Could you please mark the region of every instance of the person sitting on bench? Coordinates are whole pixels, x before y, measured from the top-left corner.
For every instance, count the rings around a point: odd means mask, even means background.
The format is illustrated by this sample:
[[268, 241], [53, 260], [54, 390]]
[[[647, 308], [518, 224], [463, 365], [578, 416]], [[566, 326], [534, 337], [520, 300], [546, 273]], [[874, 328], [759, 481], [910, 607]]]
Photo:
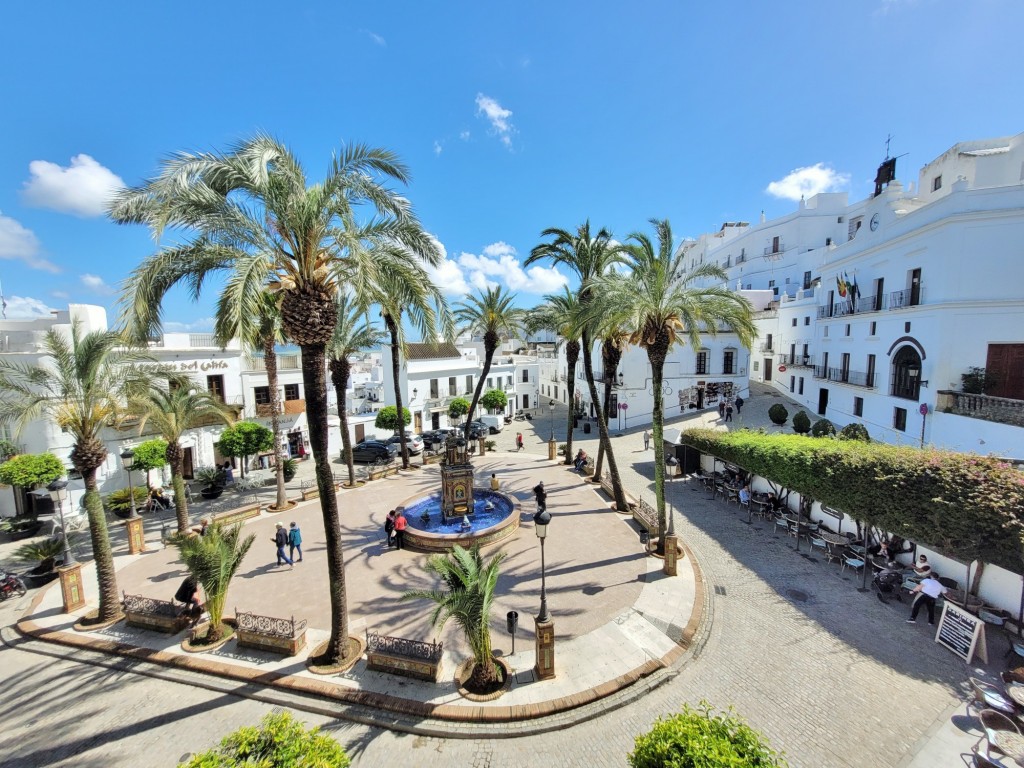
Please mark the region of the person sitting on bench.
[[202, 605], [199, 598], [199, 586], [193, 576], [189, 575], [182, 582], [174, 596], [174, 600], [185, 605], [181, 615], [189, 617], [191, 625], [195, 626], [198, 622], [203, 612]]

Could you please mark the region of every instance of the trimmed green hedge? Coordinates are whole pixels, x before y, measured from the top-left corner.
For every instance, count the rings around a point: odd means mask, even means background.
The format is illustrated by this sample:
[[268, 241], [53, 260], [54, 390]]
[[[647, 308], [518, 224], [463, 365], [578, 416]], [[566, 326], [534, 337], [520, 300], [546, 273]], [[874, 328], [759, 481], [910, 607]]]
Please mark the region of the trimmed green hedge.
[[684, 431], [682, 441], [702, 452], [711, 454], [881, 529], [928, 546], [962, 561], [982, 560], [1016, 572], [1021, 571], [1021, 543], [1024, 532], [1024, 473], [993, 457], [852, 440], [817, 440], [799, 435], [769, 435], [748, 431], [722, 432], [701, 429]]

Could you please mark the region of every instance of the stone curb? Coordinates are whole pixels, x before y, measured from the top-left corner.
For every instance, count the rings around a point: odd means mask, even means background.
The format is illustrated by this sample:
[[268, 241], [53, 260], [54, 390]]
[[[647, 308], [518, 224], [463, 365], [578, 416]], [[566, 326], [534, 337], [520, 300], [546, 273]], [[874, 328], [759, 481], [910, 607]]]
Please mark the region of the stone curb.
[[[693, 611], [675, 647], [668, 653], [590, 689], [543, 702], [505, 707], [479, 707], [439, 705], [377, 693], [345, 689], [323, 680], [242, 668], [198, 657], [187, 657], [43, 627], [24, 617], [13, 626], [22, 638], [137, 662], [130, 667], [133, 672], [161, 677], [156, 670], [145, 671], [145, 666], [170, 669], [247, 684], [245, 690], [231, 689], [237, 695], [412, 734], [453, 738], [503, 738], [542, 733], [584, 722], [611, 710], [623, 707], [674, 677], [687, 658], [697, 658], [708, 636], [710, 598], [701, 570], [688, 546], [682, 545], [693, 569], [696, 589]], [[25, 615], [33, 613], [43, 598], [44, 588], [33, 600]], [[76, 660], [72, 653], [64, 657]]]

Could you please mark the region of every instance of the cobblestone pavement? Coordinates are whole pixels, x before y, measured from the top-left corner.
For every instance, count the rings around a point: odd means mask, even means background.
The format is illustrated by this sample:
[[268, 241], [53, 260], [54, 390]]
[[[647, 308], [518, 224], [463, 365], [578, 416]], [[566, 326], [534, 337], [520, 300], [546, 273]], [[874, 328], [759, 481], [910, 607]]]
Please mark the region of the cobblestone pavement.
[[[635, 703], [571, 727], [524, 738], [469, 740], [413, 736], [301, 712], [302, 720], [323, 725], [348, 748], [358, 766], [566, 766], [623, 766], [635, 736], [647, 730], [654, 719], [705, 699], [717, 707], [731, 706], [787, 755], [792, 766], [906, 766], [936, 728], [948, 723], [970, 669], [933, 642], [927, 624], [905, 625], [906, 606], [881, 604], [872, 593], [859, 593], [857, 576], [793, 550], [793, 542], [763, 523], [746, 524], [746, 516], [685, 482], [676, 482], [668, 492], [677, 511], [677, 529], [697, 557], [711, 592], [710, 631], [698, 656], [684, 665], [677, 676]], [[0, 651], [0, 674], [6, 682], [3, 710], [7, 746], [0, 748], [0, 766], [49, 765], [172, 766], [182, 754], [208, 747], [227, 731], [259, 719], [272, 705], [197, 686], [190, 679], [177, 683], [135, 675], [126, 661], [112, 670], [43, 657], [7, 646]], [[624, 481], [632, 491], [650, 493], [652, 451], [642, 451], [641, 429], [614, 439]], [[756, 389], [734, 426], [759, 426], [775, 396]], [[939, 767], [965, 764], [958, 754], [949, 754], [931, 764]], [[500, 450], [514, 441], [515, 427], [498, 436]], [[718, 422], [708, 413], [686, 416], [686, 422]], [[8, 625], [17, 606], [4, 604], [0, 615]], [[1003, 647], [990, 641], [990, 657], [998, 664]], [[541, 439], [530, 434], [527, 450], [541, 452]], [[538, 419], [541, 437], [548, 435], [548, 420]], [[592, 439], [582, 445], [588, 452], [597, 447]], [[515, 422], [525, 434], [533, 425]]]

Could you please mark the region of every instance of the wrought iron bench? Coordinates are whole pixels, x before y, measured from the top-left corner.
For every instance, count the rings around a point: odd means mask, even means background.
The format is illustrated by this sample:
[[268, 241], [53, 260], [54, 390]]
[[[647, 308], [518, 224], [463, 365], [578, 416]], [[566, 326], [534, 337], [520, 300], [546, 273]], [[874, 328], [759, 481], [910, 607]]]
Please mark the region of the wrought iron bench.
[[[610, 474], [606, 472], [602, 474], [600, 481], [600, 487], [614, 502], [615, 496], [611, 479]], [[631, 510], [636, 508], [638, 504], [637, 500], [632, 497], [627, 491], [623, 490], [624, 495], [628, 506]]]
[[246, 520], [260, 515], [260, 503], [257, 501], [251, 504], [231, 510], [214, 514], [211, 519], [222, 526], [230, 526], [242, 523]]
[[381, 635], [367, 630], [367, 669], [433, 682], [437, 681], [440, 673], [443, 651], [443, 643], [430, 643], [403, 638]]
[[123, 592], [123, 607], [128, 625], [173, 634], [182, 631], [189, 623], [188, 617], [184, 615], [181, 609], [171, 601], [150, 598], [142, 595], [129, 595]]
[[287, 619], [264, 616], [246, 612], [240, 612], [236, 609], [236, 622], [237, 638], [239, 646], [254, 648], [284, 654], [290, 656], [295, 655], [305, 646], [307, 621], [303, 620], [296, 621], [294, 617]]
[[660, 536], [660, 530], [657, 510], [642, 499], [639, 504], [633, 508], [633, 519], [642, 527], [646, 530], [652, 539]]

